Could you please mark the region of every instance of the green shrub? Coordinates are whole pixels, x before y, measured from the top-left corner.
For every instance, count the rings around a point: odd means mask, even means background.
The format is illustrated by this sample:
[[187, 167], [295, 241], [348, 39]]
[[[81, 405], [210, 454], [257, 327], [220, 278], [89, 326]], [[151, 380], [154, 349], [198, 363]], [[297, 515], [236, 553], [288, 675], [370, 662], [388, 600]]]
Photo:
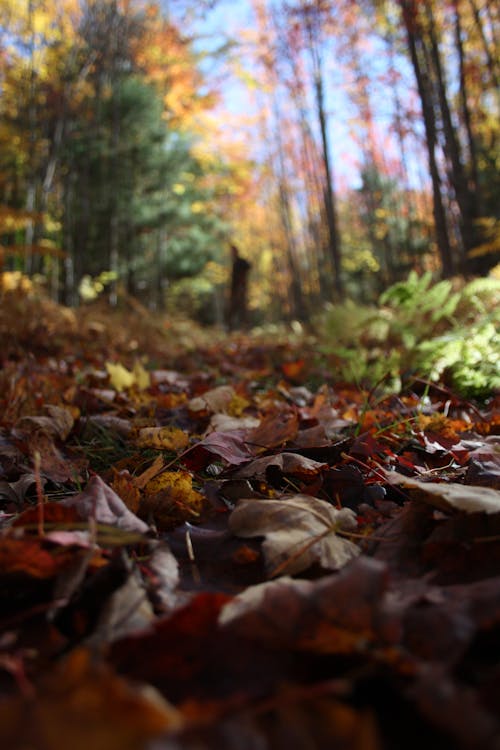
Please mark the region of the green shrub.
[[446, 381], [464, 396], [483, 397], [499, 387], [500, 338], [497, 332], [500, 321], [500, 280], [491, 277], [475, 279], [458, 290], [449, 279], [433, 283], [430, 272], [420, 276], [411, 271], [407, 280], [394, 284], [380, 296], [378, 308], [358, 305], [350, 302], [327, 309], [319, 326], [320, 351], [334, 366], [336, 375], [342, 379], [372, 384], [384, 381], [393, 390], [402, 371], [411, 372], [426, 379]]

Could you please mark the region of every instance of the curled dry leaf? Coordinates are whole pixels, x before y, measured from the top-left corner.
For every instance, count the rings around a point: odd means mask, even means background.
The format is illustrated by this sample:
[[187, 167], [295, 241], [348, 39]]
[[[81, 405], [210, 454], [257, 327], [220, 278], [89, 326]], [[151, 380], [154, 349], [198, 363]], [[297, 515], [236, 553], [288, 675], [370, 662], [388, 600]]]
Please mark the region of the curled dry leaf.
[[207, 435], [213, 432], [225, 433], [237, 430], [248, 430], [253, 429], [258, 426], [259, 422], [257, 418], [250, 416], [239, 417], [219, 413], [212, 415], [209, 426], [205, 434]]
[[253, 447], [256, 452], [263, 451], [267, 449], [281, 446], [297, 437], [299, 422], [297, 411], [294, 409], [287, 410], [282, 408], [277, 411], [271, 413], [265, 416], [258, 427], [250, 433], [248, 441]]
[[93, 518], [99, 523], [113, 525], [123, 530], [141, 533], [146, 533], [149, 527], [129, 510], [123, 501], [100, 477], [96, 475], [90, 479], [85, 490], [81, 493], [64, 501], [65, 505], [76, 508], [81, 518], [86, 519]]
[[246, 442], [248, 430], [233, 430], [229, 432], [212, 432], [196, 445], [187, 458], [187, 464], [196, 469], [203, 467], [213, 460], [213, 455], [234, 466], [247, 462], [251, 458], [251, 454]]
[[320, 653], [348, 653], [363, 647], [375, 638], [385, 643], [396, 643], [403, 634], [397, 610], [387, 597], [388, 579], [386, 566], [365, 556], [360, 556], [347, 565], [338, 573], [313, 581], [293, 579], [287, 576], [248, 587], [225, 605], [219, 616], [219, 623], [225, 630], [239, 635], [283, 648], [289, 647], [302, 648]]
[[232, 477], [236, 479], [255, 479], [266, 480], [268, 470], [279, 470], [284, 474], [296, 476], [303, 478], [311, 477], [317, 475], [320, 471], [328, 469], [328, 465], [324, 464], [294, 453], [284, 452], [278, 454], [257, 459], [238, 469], [232, 473]]
[[338, 569], [359, 554], [360, 550], [353, 542], [338, 535], [335, 531], [352, 531], [357, 527], [355, 514], [349, 509], [338, 510], [325, 501], [305, 495], [298, 494], [285, 499], [275, 500], [241, 499], [229, 518], [229, 527], [234, 534], [241, 537], [265, 536], [265, 540], [262, 546], [269, 578], [281, 574], [293, 574], [300, 573], [316, 563], [327, 569]]
[[51, 437], [63, 441], [69, 436], [74, 424], [74, 418], [71, 409], [54, 405], [46, 405], [46, 410], [49, 416], [22, 416], [16, 423], [14, 430], [14, 435], [24, 435], [32, 433], [37, 430], [41, 430]]
[[191, 412], [204, 412], [206, 411], [214, 413], [228, 413], [231, 403], [236, 397], [236, 393], [232, 386], [226, 385], [222, 385], [206, 392], [202, 395], [194, 398], [190, 400], [188, 405]]
[[447, 512], [455, 510], [467, 513], [485, 513], [489, 514], [500, 513], [500, 491], [487, 487], [467, 485], [456, 483], [427, 483], [401, 475], [396, 472], [390, 472], [387, 480], [394, 485], [411, 490], [414, 496], [440, 510]]
[[[30, 473], [21, 476], [19, 480], [15, 482], [0, 481], [0, 500], [14, 503], [18, 505], [21, 505], [30, 489], [35, 483], [35, 475]], [[45, 484], [45, 479], [42, 478], [42, 488]]]

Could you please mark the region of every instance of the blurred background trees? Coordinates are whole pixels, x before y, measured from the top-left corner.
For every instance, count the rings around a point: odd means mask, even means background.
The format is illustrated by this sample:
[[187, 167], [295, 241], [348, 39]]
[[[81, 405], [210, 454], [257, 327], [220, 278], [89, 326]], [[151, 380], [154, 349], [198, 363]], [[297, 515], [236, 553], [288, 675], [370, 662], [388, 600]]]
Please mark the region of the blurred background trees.
[[328, 302], [348, 297], [368, 302], [414, 269], [444, 276], [487, 274], [499, 261], [498, 156], [499, 121], [498, 8], [488, 0], [253, 0], [242, 3], [241, 27], [226, 33], [224, 0], [214, 4], [125, 0], [0, 0], [0, 248], [3, 267], [41, 277], [55, 299], [73, 304], [105, 287], [112, 302], [127, 292], [155, 309], [185, 310], [206, 322], [222, 322], [230, 260], [229, 247], [233, 241], [252, 264], [250, 295], [253, 322], [282, 318], [306, 320]]

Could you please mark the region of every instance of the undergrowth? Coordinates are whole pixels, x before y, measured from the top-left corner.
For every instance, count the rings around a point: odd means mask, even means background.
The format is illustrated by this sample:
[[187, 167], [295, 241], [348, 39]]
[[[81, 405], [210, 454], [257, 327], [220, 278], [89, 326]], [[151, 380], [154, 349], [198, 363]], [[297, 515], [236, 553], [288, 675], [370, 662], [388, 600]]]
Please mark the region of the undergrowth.
[[446, 280], [434, 283], [430, 273], [419, 276], [413, 271], [406, 281], [398, 282], [389, 288], [380, 296], [377, 307], [360, 306], [351, 302], [328, 308], [318, 326], [321, 354], [329, 358], [341, 379], [371, 385], [383, 381], [390, 390], [397, 389], [402, 374], [412, 375], [435, 381], [444, 381], [465, 397], [484, 398], [500, 387], [499, 365], [500, 361], [500, 280], [490, 277], [476, 279], [457, 289], [452, 281]]

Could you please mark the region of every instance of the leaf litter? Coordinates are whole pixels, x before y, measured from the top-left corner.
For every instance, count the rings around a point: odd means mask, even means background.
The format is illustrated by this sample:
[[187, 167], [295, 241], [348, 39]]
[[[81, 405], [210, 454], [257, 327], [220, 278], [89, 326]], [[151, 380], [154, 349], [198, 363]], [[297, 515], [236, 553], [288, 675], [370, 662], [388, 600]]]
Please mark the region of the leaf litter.
[[54, 311], [51, 329], [59, 331], [50, 349], [35, 339], [29, 353], [14, 342], [5, 349], [0, 385], [3, 414], [0, 435], [0, 744], [11, 750], [85, 748], [165, 750], [343, 747], [349, 750], [433, 746], [463, 750], [500, 747], [500, 511], [498, 476], [498, 401], [493, 394], [485, 405], [468, 403], [441, 388], [411, 382], [401, 394], [386, 394], [335, 381], [316, 357], [310, 340], [292, 343], [240, 335], [205, 342], [203, 333], [178, 334], [132, 316], [129, 340], [98, 311], [95, 323], [88, 308], [79, 327]]

